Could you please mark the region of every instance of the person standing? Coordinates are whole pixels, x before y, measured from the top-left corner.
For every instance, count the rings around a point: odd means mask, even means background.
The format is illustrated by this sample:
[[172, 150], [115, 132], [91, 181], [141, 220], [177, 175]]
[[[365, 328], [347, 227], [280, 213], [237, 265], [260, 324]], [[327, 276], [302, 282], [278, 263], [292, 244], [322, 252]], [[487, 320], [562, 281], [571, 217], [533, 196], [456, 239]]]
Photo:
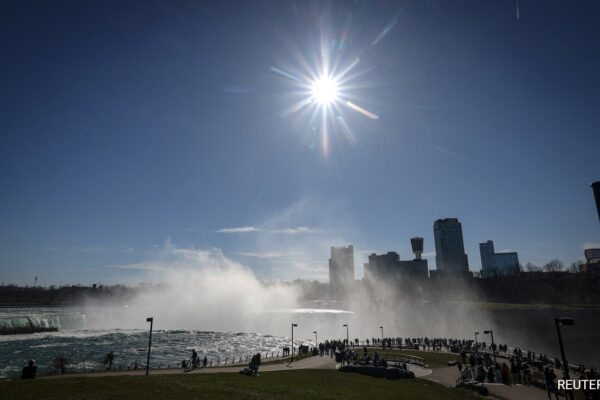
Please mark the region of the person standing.
[[22, 370], [22, 374], [21, 379], [36, 379], [37, 367], [34, 360], [29, 360], [28, 365], [23, 368]]
[[199, 359], [198, 355], [195, 349], [193, 349], [192, 358], [192, 367], [193, 369], [197, 368], [199, 360]]
[[554, 393], [555, 395], [556, 400], [559, 400], [558, 393], [558, 389], [557, 389], [555, 381], [557, 377], [556, 376], [553, 369], [546, 367], [544, 371], [544, 375], [546, 388], [548, 396], [548, 399], [551, 400], [551, 394]]

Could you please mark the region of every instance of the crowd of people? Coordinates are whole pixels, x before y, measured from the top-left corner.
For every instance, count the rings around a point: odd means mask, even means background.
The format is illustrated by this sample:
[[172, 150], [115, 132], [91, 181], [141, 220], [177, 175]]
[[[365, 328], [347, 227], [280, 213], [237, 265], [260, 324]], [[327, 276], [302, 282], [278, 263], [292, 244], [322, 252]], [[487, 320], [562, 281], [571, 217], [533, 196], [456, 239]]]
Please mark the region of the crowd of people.
[[[459, 371], [459, 382], [500, 383], [507, 385], [518, 384], [528, 385], [534, 383], [535, 377], [542, 378], [549, 400], [553, 396], [558, 400], [557, 374], [554, 369], [560, 370], [564, 367], [558, 358], [550, 359], [546, 354], [524, 351], [519, 348], [510, 348], [504, 344], [490, 344], [467, 339], [441, 338], [430, 338], [426, 337], [412, 338], [391, 337], [379, 338], [366, 338], [362, 343], [362, 356], [360, 352], [361, 341], [357, 338], [350, 340], [344, 339], [326, 340], [311, 347], [303, 344], [293, 349], [287, 346], [283, 348], [283, 356], [287, 357], [292, 352], [299, 355], [308, 354], [331, 357], [343, 365], [348, 364], [367, 365], [387, 367], [389, 362], [376, 351], [372, 354], [368, 352], [368, 347], [380, 347], [384, 350], [396, 348], [457, 353], [459, 359], [456, 364]], [[208, 363], [207, 355], [201, 358], [194, 348], [190, 360], [183, 360], [181, 366], [186, 369], [206, 368]], [[595, 368], [587, 369], [581, 364], [574, 372], [576, 378], [594, 380], [599, 379], [599, 375]], [[34, 360], [30, 360], [22, 371], [22, 379], [35, 379], [37, 372], [37, 367]], [[261, 363], [260, 352], [253, 356], [247, 369], [252, 375], [256, 374]], [[112, 351], [106, 354], [103, 361], [106, 369], [111, 371], [115, 356]], [[588, 391], [583, 392], [585, 400], [600, 400], [600, 391]], [[55, 364], [60, 372], [65, 372], [66, 361], [61, 355]], [[139, 369], [136, 361], [134, 369]], [[503, 361], [496, 361], [498, 357]]]

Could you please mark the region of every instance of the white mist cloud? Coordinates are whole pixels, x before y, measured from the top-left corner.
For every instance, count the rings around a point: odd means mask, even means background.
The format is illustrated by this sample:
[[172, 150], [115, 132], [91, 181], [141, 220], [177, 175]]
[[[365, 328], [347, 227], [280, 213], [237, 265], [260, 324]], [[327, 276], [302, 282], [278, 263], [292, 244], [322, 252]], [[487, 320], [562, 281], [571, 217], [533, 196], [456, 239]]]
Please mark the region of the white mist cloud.
[[219, 233], [234, 234], [247, 233], [256, 233], [263, 232], [261, 233], [281, 234], [292, 235], [301, 234], [320, 233], [323, 231], [316, 228], [312, 228], [303, 226], [286, 228], [276, 229], [269, 229], [259, 228], [252, 226], [243, 226], [245, 227], [239, 227], [223, 228], [214, 232]]
[[280, 258], [296, 255], [294, 253], [276, 252], [233, 252], [233, 254], [246, 257], [259, 258], [265, 259]]
[[593, 248], [600, 248], [600, 243], [586, 242], [582, 244], [582, 249], [585, 250]]
[[276, 284], [264, 285], [257, 278], [251, 269], [224, 256], [221, 250], [215, 248], [203, 249], [178, 247], [168, 240], [163, 248], [151, 258], [141, 262], [109, 267], [125, 270], [134, 270], [138, 273], [143, 273], [143, 281], [158, 284], [149, 287], [127, 304], [127, 317], [121, 317], [115, 313], [113, 327], [128, 328], [144, 326], [145, 317], [154, 316], [157, 329], [195, 329], [228, 331], [269, 332], [276, 329], [268, 311], [276, 307], [293, 308], [297, 306], [298, 293], [292, 288]]
[[230, 233], [234, 234], [239, 233], [248, 233], [259, 232], [260, 230], [255, 227], [251, 226], [245, 226], [243, 227], [239, 227], [223, 228], [216, 231], [218, 233]]

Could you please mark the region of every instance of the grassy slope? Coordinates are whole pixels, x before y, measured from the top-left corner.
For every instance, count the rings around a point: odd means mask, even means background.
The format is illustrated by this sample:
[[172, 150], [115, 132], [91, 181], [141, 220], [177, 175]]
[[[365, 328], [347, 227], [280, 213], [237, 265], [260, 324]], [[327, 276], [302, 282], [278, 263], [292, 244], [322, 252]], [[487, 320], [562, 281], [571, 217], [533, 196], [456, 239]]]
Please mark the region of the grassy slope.
[[429, 381], [418, 379], [392, 381], [330, 370], [298, 370], [294, 371], [268, 372], [261, 373], [259, 377], [248, 377], [237, 374], [201, 374], [138, 376], [129, 376], [86, 378], [76, 378], [28, 381], [17, 381], [0, 383], [0, 391], [6, 399], [68, 399], [73, 398], [85, 400], [106, 399], [172, 399], [203, 398], [214, 400], [223, 399], [341, 399], [348, 400], [357, 399], [432, 400], [436, 399], [452, 400], [457, 399], [476, 400], [476, 396], [459, 389], [449, 389]]

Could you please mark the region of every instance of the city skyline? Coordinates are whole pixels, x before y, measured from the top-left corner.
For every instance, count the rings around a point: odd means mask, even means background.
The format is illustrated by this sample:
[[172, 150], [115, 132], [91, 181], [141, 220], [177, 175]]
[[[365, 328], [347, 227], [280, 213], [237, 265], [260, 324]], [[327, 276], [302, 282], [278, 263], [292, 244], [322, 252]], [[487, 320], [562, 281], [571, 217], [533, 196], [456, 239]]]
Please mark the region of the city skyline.
[[[0, 129], [4, 141], [0, 149], [0, 274], [4, 283], [32, 284], [36, 275], [40, 284], [145, 282], [151, 270], [192, 265], [203, 257], [223, 257], [251, 268], [260, 279], [327, 278], [330, 247], [353, 244], [357, 278], [370, 253], [398, 252], [403, 260], [412, 259], [409, 237], [424, 237], [424, 256], [432, 270], [436, 264], [432, 222], [440, 218], [456, 217], [462, 222], [465, 248], [471, 271], [481, 270], [479, 243], [493, 239], [499, 253], [516, 251], [522, 264], [560, 259], [567, 265], [582, 258], [585, 247], [600, 247], [600, 228], [589, 183], [599, 179], [600, 118], [595, 106], [600, 83], [600, 58], [597, 41], [600, 4], [575, 7], [521, 1], [518, 17], [511, 2], [483, 4], [477, 1], [410, 3], [325, 3], [308, 5], [241, 3], [233, 14], [228, 4], [113, 4], [92, 1], [82, 4], [59, 2], [40, 10], [5, 1], [0, 7], [3, 32], [0, 49], [6, 57], [0, 65]], [[319, 71], [323, 48], [353, 76], [338, 92], [340, 105], [329, 109], [325, 135], [321, 116], [325, 106], [293, 111], [306, 94], [296, 86], [304, 59], [312, 71]]]

